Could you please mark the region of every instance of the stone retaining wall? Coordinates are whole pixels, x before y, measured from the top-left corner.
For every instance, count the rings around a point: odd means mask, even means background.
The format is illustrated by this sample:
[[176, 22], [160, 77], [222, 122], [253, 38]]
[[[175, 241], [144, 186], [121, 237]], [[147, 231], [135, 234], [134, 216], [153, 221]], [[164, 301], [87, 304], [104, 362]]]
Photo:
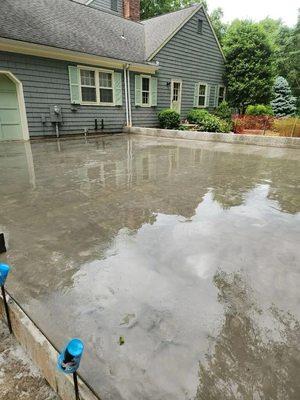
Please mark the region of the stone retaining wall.
[[152, 128], [135, 127], [127, 128], [127, 127], [123, 129], [125, 133], [136, 134], [154, 137], [159, 137], [177, 139], [193, 140], [215, 142], [222, 142], [236, 144], [242, 144], [264, 146], [275, 147], [296, 148], [300, 149], [300, 138], [271, 136], [249, 135], [245, 135], [229, 133], [215, 133], [192, 131], [188, 131], [172, 130]]

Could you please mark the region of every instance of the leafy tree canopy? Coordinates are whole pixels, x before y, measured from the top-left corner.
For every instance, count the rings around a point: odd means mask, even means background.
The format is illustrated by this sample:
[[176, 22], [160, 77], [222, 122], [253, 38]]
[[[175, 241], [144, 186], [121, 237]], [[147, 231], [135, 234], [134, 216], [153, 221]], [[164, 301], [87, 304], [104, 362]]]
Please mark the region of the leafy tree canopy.
[[151, 18], [155, 16], [170, 12], [179, 10], [190, 5], [198, 3], [202, 3], [207, 11], [207, 0], [141, 0], [141, 20]]
[[231, 105], [238, 108], [243, 112], [247, 105], [254, 104], [268, 104], [271, 99], [274, 74], [272, 60], [272, 48], [265, 32], [259, 25], [248, 20], [242, 21], [237, 20], [232, 23], [227, 32], [223, 42], [223, 47], [226, 59], [226, 76], [228, 92], [228, 99]]

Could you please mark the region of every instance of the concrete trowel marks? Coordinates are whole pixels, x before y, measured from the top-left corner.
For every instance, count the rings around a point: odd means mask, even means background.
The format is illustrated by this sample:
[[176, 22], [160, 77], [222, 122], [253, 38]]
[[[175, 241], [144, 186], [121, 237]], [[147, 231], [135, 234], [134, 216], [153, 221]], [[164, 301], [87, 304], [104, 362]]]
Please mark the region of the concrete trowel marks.
[[12, 265], [8, 288], [38, 325], [59, 349], [69, 337], [80, 337], [86, 342], [86, 350], [81, 366], [81, 375], [104, 400], [221, 400], [295, 400], [300, 398], [299, 379], [300, 374], [299, 345], [300, 296], [299, 245], [300, 229], [299, 150], [128, 136], [124, 135], [90, 140], [6, 144], [0, 147], [0, 227], [8, 239], [8, 253], [0, 259]]

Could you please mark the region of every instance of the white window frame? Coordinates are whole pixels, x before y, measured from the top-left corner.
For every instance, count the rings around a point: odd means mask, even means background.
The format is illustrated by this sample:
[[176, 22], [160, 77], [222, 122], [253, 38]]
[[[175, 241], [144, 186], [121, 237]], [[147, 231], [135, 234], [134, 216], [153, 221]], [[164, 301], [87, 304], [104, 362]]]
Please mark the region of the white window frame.
[[220, 92], [220, 88], [224, 88], [224, 93], [223, 100], [221, 101], [225, 101], [226, 99], [226, 86], [224, 85], [218, 85], [217, 98], [217, 106], [216, 104], [217, 108], [221, 103], [219, 105]]
[[[151, 107], [151, 76], [149, 75], [140, 75], [141, 79], [141, 107], [143, 107], [147, 108]], [[143, 78], [147, 78], [149, 81], [149, 93], [148, 104], [143, 104], [143, 92], [146, 92], [144, 91], [143, 90]]]
[[[198, 82], [198, 87], [197, 104], [197, 108], [207, 108], [208, 106], [208, 84], [205, 82]], [[205, 100], [204, 105], [199, 105], [200, 90], [200, 86], [205, 86]], [[203, 96], [202, 94], [201, 96]]]
[[[114, 83], [114, 70], [110, 70], [101, 68], [97, 68], [79, 65], [78, 66], [79, 72], [80, 94], [80, 103], [81, 105], [104, 106], [115, 106], [115, 102]], [[85, 85], [81, 85], [81, 70], [85, 70], [94, 71], [95, 75], [96, 100], [95, 102], [87, 102], [82, 100], [82, 89], [81, 91], [82, 86], [85, 87], [89, 87]], [[112, 87], [113, 101], [112, 103], [104, 102], [100, 102], [100, 83], [99, 74], [100, 72], [109, 73], [112, 75]]]

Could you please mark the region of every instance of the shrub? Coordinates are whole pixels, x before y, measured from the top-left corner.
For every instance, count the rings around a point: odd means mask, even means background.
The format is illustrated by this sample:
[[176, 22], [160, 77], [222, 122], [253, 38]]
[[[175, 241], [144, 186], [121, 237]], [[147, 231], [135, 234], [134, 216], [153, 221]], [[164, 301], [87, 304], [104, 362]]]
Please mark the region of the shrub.
[[208, 111], [204, 109], [193, 109], [188, 112], [187, 117], [188, 122], [194, 124], [198, 124], [202, 122], [203, 118], [210, 115]]
[[263, 115], [273, 115], [273, 111], [271, 106], [269, 106], [261, 104], [256, 104], [258, 105], [251, 105], [247, 106], [246, 111], [246, 115], [252, 115], [256, 116]]
[[175, 129], [179, 127], [180, 123], [180, 115], [175, 111], [170, 109], [167, 109], [160, 111], [158, 115], [158, 118], [161, 128], [171, 129]]
[[232, 117], [232, 110], [231, 108], [226, 101], [223, 101], [216, 109], [214, 113], [216, 116], [226, 121], [231, 121]]
[[270, 129], [273, 123], [274, 119], [274, 117], [269, 115], [236, 115], [233, 120], [234, 124], [234, 132], [237, 133], [242, 133], [246, 130], [251, 130], [264, 131]]
[[217, 117], [213, 115], [209, 114], [203, 118], [201, 122], [200, 121], [198, 125], [200, 131], [213, 132], [220, 132], [221, 130], [221, 120]]
[[224, 120], [220, 119], [220, 128], [219, 132], [227, 133], [231, 132], [233, 128], [233, 124], [231, 120], [230, 121], [226, 120]]

